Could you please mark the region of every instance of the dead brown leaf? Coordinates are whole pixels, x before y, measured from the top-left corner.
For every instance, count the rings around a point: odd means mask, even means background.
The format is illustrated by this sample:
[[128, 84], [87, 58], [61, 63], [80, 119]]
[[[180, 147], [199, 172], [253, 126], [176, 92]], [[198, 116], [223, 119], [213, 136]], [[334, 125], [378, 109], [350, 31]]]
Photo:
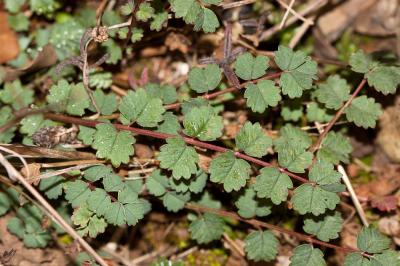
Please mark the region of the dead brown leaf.
[[19, 48], [18, 39], [16, 33], [9, 27], [8, 20], [8, 13], [4, 12], [0, 12], [0, 44], [1, 42], [0, 49], [0, 64], [6, 63], [7, 62], [15, 58], [16, 58], [19, 53]]

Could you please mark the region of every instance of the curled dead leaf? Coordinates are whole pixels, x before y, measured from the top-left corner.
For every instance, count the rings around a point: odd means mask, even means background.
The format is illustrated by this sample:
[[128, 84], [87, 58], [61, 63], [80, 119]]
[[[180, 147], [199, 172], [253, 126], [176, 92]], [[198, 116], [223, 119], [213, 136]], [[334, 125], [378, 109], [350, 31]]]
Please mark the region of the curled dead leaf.
[[16, 58], [19, 53], [19, 48], [18, 39], [16, 33], [9, 27], [8, 20], [8, 13], [4, 12], [0, 12], [0, 44], [1, 42], [0, 49], [0, 64], [7, 62], [15, 58]]

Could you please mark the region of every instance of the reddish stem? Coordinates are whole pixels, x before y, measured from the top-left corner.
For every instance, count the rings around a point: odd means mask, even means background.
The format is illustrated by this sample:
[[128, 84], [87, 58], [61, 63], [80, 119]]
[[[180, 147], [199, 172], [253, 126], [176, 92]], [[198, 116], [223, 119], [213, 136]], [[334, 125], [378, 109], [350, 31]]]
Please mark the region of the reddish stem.
[[[102, 122], [90, 120], [86, 120], [79, 118], [62, 115], [51, 113], [45, 113], [45, 117], [49, 119], [62, 122], [67, 123], [75, 124], [90, 127], [94, 127]], [[165, 139], [178, 136], [176, 135], [156, 132], [149, 130], [132, 127], [119, 124], [113, 124], [114, 127], [120, 130], [124, 130], [133, 132], [140, 135], [148, 136], [159, 139]], [[186, 136], [182, 136], [185, 142], [192, 145], [214, 151], [221, 152], [231, 151], [232, 150], [223, 147], [200, 141]], [[239, 152], [234, 152], [233, 150], [235, 156], [264, 167], [277, 167], [272, 164], [246, 155]], [[303, 183], [313, 183], [308, 180], [302, 177], [292, 173], [287, 170], [283, 168], [278, 168], [281, 172], [286, 174], [295, 179]]]
[[316, 152], [320, 147], [323, 140], [330, 130], [341, 116], [345, 110], [352, 102], [357, 95], [358, 95], [365, 85], [367, 80], [363, 79], [353, 93], [346, 103], [339, 109], [335, 115], [328, 124], [327, 126], [319, 137], [316, 143], [312, 148], [312, 152]]
[[305, 241], [309, 243], [318, 245], [344, 252], [348, 253], [353, 252], [362, 253], [361, 251], [356, 249], [343, 247], [318, 240], [308, 235], [303, 234], [293, 231], [271, 224], [254, 219], [245, 219], [236, 214], [237, 213], [201, 206], [196, 204], [188, 203], [185, 208], [198, 212], [202, 212], [213, 213], [217, 215], [230, 218], [247, 223], [257, 228], [262, 227], [295, 237], [298, 239]]
[[[233, 86], [210, 94], [205, 94], [200, 97], [209, 100], [215, 98], [221, 95], [225, 94], [238, 90], [237, 87]], [[247, 86], [247, 85], [257, 83], [258, 81], [265, 80], [274, 79], [280, 77], [280, 75], [284, 72], [278, 72], [276, 73], [270, 74], [257, 79], [245, 82], [240, 85], [241, 89]], [[178, 108], [182, 103], [180, 102], [179, 102], [163, 106], [166, 110]]]

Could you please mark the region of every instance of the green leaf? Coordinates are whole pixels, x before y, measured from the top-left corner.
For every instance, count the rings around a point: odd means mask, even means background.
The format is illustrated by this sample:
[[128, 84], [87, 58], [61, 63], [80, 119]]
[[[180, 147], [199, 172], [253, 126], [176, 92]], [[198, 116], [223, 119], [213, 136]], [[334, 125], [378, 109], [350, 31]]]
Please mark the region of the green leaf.
[[107, 210], [104, 215], [108, 223], [120, 226], [124, 224], [135, 226], [139, 220], [143, 218], [146, 213], [152, 208], [149, 202], [143, 199], [138, 198], [137, 194], [133, 193], [129, 190], [125, 189], [118, 193], [118, 199], [116, 202], [112, 202]]
[[39, 114], [38, 115], [34, 115], [28, 116], [21, 120], [21, 123], [20, 132], [29, 136], [31, 136], [40, 129], [44, 127], [47, 127], [56, 126], [56, 123], [50, 120], [45, 119], [44, 120], [43, 115]]
[[29, 2], [31, 11], [34, 12], [39, 15], [45, 15], [49, 17], [51, 17], [54, 13], [60, 6], [60, 3], [56, 0], [30, 0]]
[[150, 29], [153, 30], [160, 31], [166, 23], [168, 20], [168, 12], [161, 12], [154, 15], [153, 16], [153, 20], [150, 25]]
[[304, 149], [296, 147], [290, 147], [290, 145], [287, 149], [279, 151], [278, 154], [278, 161], [281, 166], [286, 168], [290, 171], [297, 173], [304, 173], [304, 170], [309, 167], [312, 163], [313, 156], [311, 152], [307, 151], [304, 151]]
[[4, 84], [4, 88], [0, 91], [0, 99], [3, 103], [11, 105], [13, 109], [18, 110], [22, 108], [26, 107], [33, 103], [33, 99], [34, 91], [31, 89], [24, 87], [18, 79], [12, 82], [8, 82]]
[[103, 189], [99, 188], [96, 188], [95, 190], [91, 192], [87, 200], [87, 203], [90, 210], [94, 212], [98, 215], [103, 215], [107, 212], [110, 207], [111, 209], [111, 199], [107, 192]]
[[[93, 94], [96, 104], [99, 109], [101, 114], [104, 115], [110, 115], [116, 111], [117, 109], [118, 102], [117, 101], [116, 95], [113, 93], [105, 94], [101, 89], [97, 89]], [[94, 112], [96, 111], [95, 107], [91, 104], [90, 108], [89, 109]]]
[[75, 209], [73, 214], [71, 218], [74, 224], [80, 227], [78, 228], [77, 232], [82, 236], [84, 236], [88, 235], [93, 238], [95, 238], [98, 234], [103, 233], [104, 233], [107, 226], [107, 224], [104, 218], [100, 218], [88, 209], [88, 207], [86, 204], [82, 205], [77, 209]]
[[334, 213], [316, 217], [309, 217], [304, 220], [304, 224], [303, 228], [306, 233], [314, 235], [319, 239], [326, 242], [330, 241], [331, 239], [335, 239], [339, 237], [339, 233], [342, 229], [343, 220], [339, 212]]
[[348, 121], [353, 122], [358, 126], [365, 128], [370, 128], [368, 127], [374, 128], [378, 119], [382, 112], [380, 103], [375, 103], [375, 100], [372, 98], [368, 98], [364, 95], [358, 97], [354, 99], [350, 105], [345, 111], [346, 116]]
[[293, 188], [293, 184], [291, 180], [287, 174], [281, 173], [278, 169], [274, 168], [269, 168], [265, 167], [260, 170], [260, 175], [257, 176], [254, 188], [257, 193], [257, 196], [261, 198], [270, 198], [274, 204], [278, 205], [282, 202], [287, 200], [288, 193], [288, 189]]
[[232, 151], [227, 151], [212, 160], [209, 168], [210, 174], [210, 181], [217, 183], [222, 183], [225, 191], [230, 192], [233, 190], [237, 191], [241, 189], [246, 183], [249, 178], [250, 170], [250, 166], [245, 160], [241, 159], [237, 159]]
[[297, 98], [301, 96], [304, 90], [311, 89], [313, 81], [313, 79], [316, 79], [317, 69], [317, 63], [314, 61], [302, 51], [297, 51], [295, 52], [291, 49], [287, 47], [283, 46], [279, 46], [277, 51], [275, 53], [275, 61], [279, 68], [284, 71], [280, 78], [280, 82], [282, 89], [283, 94], [287, 95], [291, 98]]
[[146, 92], [152, 97], [155, 98], [160, 98], [163, 102], [165, 104], [169, 104], [173, 103], [177, 101], [177, 92], [175, 87], [170, 85], [162, 85], [154, 83], [147, 83], [145, 87]]
[[217, 5], [221, 3], [222, 3], [223, 0], [202, 0], [204, 3], [209, 4]]
[[290, 266], [326, 266], [326, 263], [323, 257], [323, 254], [321, 250], [313, 247], [313, 246], [308, 244], [304, 244], [298, 246], [294, 249], [293, 254], [290, 258]]
[[342, 106], [343, 102], [347, 101], [350, 97], [350, 87], [345, 79], [339, 78], [341, 77], [337, 75], [332, 75], [334, 76], [329, 76], [326, 82], [319, 85], [317, 90], [315, 92], [316, 98], [317, 96], [318, 101], [325, 104], [327, 108], [332, 108], [330, 109], [338, 110]]
[[248, 155], [259, 158], [267, 154], [267, 149], [272, 146], [272, 139], [263, 132], [261, 127], [259, 123], [252, 124], [251, 122], [246, 122], [244, 126], [240, 130], [238, 134], [236, 135], [235, 140], [237, 148], [244, 151]]
[[91, 191], [87, 183], [81, 180], [74, 180], [76, 181], [71, 181], [66, 183], [64, 187], [65, 189], [65, 199], [70, 203], [73, 208], [77, 207], [88, 199], [91, 194]]
[[162, 115], [165, 111], [161, 99], [151, 97], [144, 89], [139, 89], [135, 92], [129, 91], [127, 95], [123, 97], [121, 103], [119, 107], [121, 114], [120, 119], [123, 124], [130, 124], [136, 122], [140, 125], [144, 127], [155, 127], [163, 119]]
[[255, 84], [248, 84], [245, 91], [244, 96], [247, 100], [246, 105], [251, 108], [253, 112], [257, 112], [262, 113], [266, 110], [268, 106], [274, 107], [277, 106], [278, 102], [281, 101], [281, 97], [279, 88], [275, 86], [273, 81], [267, 80], [263, 80]]
[[189, 230], [191, 234], [192, 239], [196, 240], [200, 244], [206, 244], [214, 240], [219, 240], [222, 235], [224, 231], [224, 220], [215, 214], [209, 213], [204, 213], [201, 217], [191, 222], [189, 226]]
[[189, 191], [194, 193], [198, 193], [202, 192], [206, 185], [207, 180], [208, 176], [203, 170], [199, 169], [195, 175], [190, 179], [189, 180], [181, 179], [180, 180], [172, 179], [169, 180], [169, 184], [172, 189], [178, 192], [185, 192], [189, 190]]
[[104, 189], [108, 192], [118, 192], [122, 190], [125, 186], [126, 185], [122, 182], [122, 178], [120, 176], [113, 173], [105, 176], [102, 181]]
[[[333, 112], [324, 108], [317, 103], [316, 102], [312, 102], [307, 104], [307, 112], [306, 116], [308, 121], [311, 122], [317, 122], [322, 123], [329, 122], [333, 117]], [[301, 114], [299, 118], [301, 118]]]
[[65, 178], [61, 176], [53, 176], [48, 178], [42, 179], [40, 180], [39, 189], [40, 191], [44, 192], [48, 199], [56, 199], [62, 194], [62, 190], [64, 182], [65, 182]]
[[363, 257], [361, 254], [357, 253], [350, 253], [345, 257], [344, 266], [371, 266], [371, 263], [368, 258]]
[[340, 202], [340, 198], [337, 194], [324, 190], [317, 186], [314, 186], [310, 184], [303, 184], [296, 188], [293, 195], [292, 199], [293, 205], [293, 209], [297, 211], [302, 215], [307, 213], [311, 213], [317, 216], [326, 212], [327, 209], [331, 210], [335, 209], [336, 205]]
[[79, 132], [77, 138], [83, 142], [83, 144], [87, 145], [91, 145], [93, 142], [94, 135], [96, 131], [96, 129], [88, 127], [83, 126], [79, 126]]
[[111, 87], [112, 83], [112, 74], [109, 72], [93, 72], [95, 73], [90, 73], [90, 77], [89, 82], [90, 87], [93, 87], [97, 89], [106, 89]]
[[324, 161], [321, 161], [314, 164], [309, 172], [309, 180], [315, 182], [319, 185], [325, 185], [329, 184], [340, 183], [341, 178], [341, 174], [339, 172], [335, 171], [333, 165]]
[[143, 38], [144, 34], [144, 33], [143, 29], [135, 27], [132, 30], [132, 34], [131, 39], [132, 43], [135, 43], [139, 41]]
[[280, 129], [280, 137], [274, 141], [275, 150], [279, 152], [284, 150], [288, 147], [287, 146], [291, 147], [295, 147], [301, 149], [305, 149], [309, 148], [312, 142], [311, 138], [308, 136], [306, 132], [297, 127], [295, 127], [290, 124], [286, 124], [285, 126]]
[[4, 1], [6, 10], [7, 10], [11, 13], [17, 13], [24, 4], [25, 4], [26, 0], [6, 0]]
[[92, 147], [97, 150], [96, 157], [101, 158], [110, 159], [114, 167], [118, 167], [122, 163], [128, 163], [130, 157], [134, 152], [133, 144], [135, 143], [135, 139], [129, 131], [122, 131], [118, 132], [113, 125], [104, 123], [96, 125], [97, 132], [94, 135], [94, 140], [92, 144]]
[[163, 122], [158, 126], [157, 131], [158, 132], [176, 135], [181, 129], [181, 126], [179, 122], [178, 117], [171, 112], [165, 112], [163, 116]]
[[15, 31], [17, 32], [26, 31], [29, 29], [29, 20], [27, 16], [26, 16], [22, 13], [17, 13], [19, 14], [12, 15], [8, 15], [8, 23], [11, 28]]
[[169, 188], [169, 181], [167, 177], [163, 175], [162, 175], [160, 170], [156, 170], [152, 172], [152, 174], [147, 178], [146, 179], [146, 187], [150, 194], [158, 197], [163, 195], [167, 192], [167, 188]]
[[104, 165], [96, 165], [98, 166], [93, 166], [89, 168], [86, 169], [84, 173], [84, 178], [89, 181], [91, 182], [95, 182], [112, 174], [112, 172], [113, 172], [111, 168]]
[[352, 151], [352, 147], [347, 138], [345, 138], [342, 134], [331, 131], [326, 136], [323, 140], [321, 144], [321, 148], [319, 150], [317, 154], [317, 159], [319, 160], [328, 162], [333, 164], [337, 164], [341, 161], [345, 163], [349, 163], [349, 156]]
[[369, 55], [365, 55], [363, 51], [362, 50], [358, 50], [357, 52], [352, 54], [350, 57], [349, 63], [352, 69], [352, 71], [360, 73], [367, 73], [374, 65], [374, 64], [371, 57]]
[[220, 83], [222, 78], [221, 74], [221, 70], [217, 64], [209, 64], [205, 68], [193, 67], [189, 73], [188, 81], [191, 88], [198, 93], [204, 93], [216, 89]]
[[195, 0], [173, 0], [175, 1], [171, 1], [171, 5], [172, 9], [175, 13], [175, 17], [178, 18], [183, 18], [186, 23], [189, 24], [193, 24], [202, 11], [201, 7], [197, 1]]
[[85, 112], [84, 110], [90, 106], [90, 101], [86, 91], [82, 83], [74, 84], [70, 84], [65, 80], [60, 80], [57, 84], [52, 86], [50, 90], [50, 94], [47, 96], [47, 100], [50, 105], [51, 109], [57, 112], [63, 112], [67, 113], [71, 115], [75, 115], [82, 116]]
[[205, 8], [203, 7], [198, 15], [196, 19], [195, 24], [194, 30], [198, 32], [201, 28], [205, 33], [210, 33], [215, 32], [218, 27], [220, 26], [218, 18], [215, 14], [211, 9]]
[[[122, 51], [120, 46], [112, 39], [108, 39], [107, 41], [102, 43], [101, 45], [104, 47], [109, 55], [108, 59], [107, 59], [106, 63], [111, 64], [117, 64], [119, 60], [123, 59], [122, 58]], [[136, 28], [132, 30], [133, 34]], [[111, 24], [105, 24], [108, 25], [113, 25]]]
[[142, 21], [145, 22], [151, 18], [154, 14], [154, 8], [149, 4], [151, 3], [141, 3], [139, 6], [139, 8], [136, 13], [135, 15], [138, 21]]
[[303, 105], [299, 102], [295, 101], [289, 102], [290, 101], [286, 102], [285, 106], [282, 106], [281, 110], [281, 114], [282, 118], [286, 121], [298, 122], [303, 116]]
[[2, 216], [7, 213], [11, 206], [11, 201], [6, 193], [0, 192], [0, 216]]
[[196, 204], [206, 207], [216, 209], [220, 209], [221, 207], [221, 202], [217, 200], [216, 200], [212, 197], [208, 191], [205, 191], [199, 200], [196, 201]]
[[379, 253], [389, 248], [391, 242], [389, 238], [381, 234], [377, 229], [370, 227], [364, 227], [359, 234], [357, 238], [357, 247], [361, 250], [365, 252], [372, 253]]
[[368, 82], [369, 86], [374, 87], [378, 91], [385, 95], [390, 94], [395, 94], [396, 90], [400, 83], [400, 67], [388, 66], [378, 66], [366, 75]]
[[165, 206], [167, 210], [172, 212], [176, 212], [184, 208], [185, 204], [190, 200], [190, 193], [178, 193], [171, 191], [167, 191], [162, 197], [163, 205]]
[[371, 265], [374, 266], [385, 266], [389, 265], [400, 266], [400, 256], [398, 252], [391, 250], [386, 250], [379, 254], [374, 254], [373, 258], [371, 260]]
[[209, 102], [203, 98], [192, 98], [182, 103], [182, 113], [185, 115], [187, 115], [193, 108], [198, 107], [209, 106]]
[[160, 151], [158, 158], [160, 161], [160, 168], [171, 170], [172, 174], [175, 179], [179, 179], [182, 177], [186, 179], [189, 179], [191, 175], [197, 171], [197, 164], [199, 160], [199, 157], [194, 148], [186, 145], [183, 139], [179, 137], [167, 139], [167, 144], [161, 146]]
[[[4, 106], [0, 108], [0, 126], [4, 126], [7, 123], [12, 119], [13, 119], [13, 114], [12, 109], [8, 106]], [[12, 127], [0, 133], [0, 143], [9, 143], [11, 142], [13, 137], [14, 137], [14, 133], [16, 129], [16, 127]]]
[[208, 106], [202, 107], [195, 107], [186, 115], [185, 115], [183, 123], [184, 127], [184, 133], [192, 137], [198, 138], [203, 141], [211, 141], [215, 140], [222, 135], [223, 124], [222, 117], [216, 115], [212, 107]]
[[261, 55], [256, 56], [258, 57], [253, 57], [252, 53], [247, 52], [239, 56], [238, 56], [234, 65], [235, 72], [237, 76], [244, 80], [253, 80], [261, 77], [266, 74], [266, 70], [268, 69], [269, 65], [269, 61], [268, 57]]
[[249, 218], [253, 218], [254, 216], [263, 217], [269, 215], [271, 212], [271, 208], [272, 206], [270, 202], [263, 199], [255, 198], [256, 194], [254, 190], [254, 187], [248, 187], [244, 192], [238, 199], [235, 203], [235, 204], [238, 209], [238, 214], [244, 218], [249, 219]]
[[257, 231], [249, 234], [244, 240], [245, 244], [245, 248], [244, 248], [248, 258], [255, 261], [269, 261], [274, 260], [278, 252], [278, 245], [279, 243], [276, 237], [269, 231]]

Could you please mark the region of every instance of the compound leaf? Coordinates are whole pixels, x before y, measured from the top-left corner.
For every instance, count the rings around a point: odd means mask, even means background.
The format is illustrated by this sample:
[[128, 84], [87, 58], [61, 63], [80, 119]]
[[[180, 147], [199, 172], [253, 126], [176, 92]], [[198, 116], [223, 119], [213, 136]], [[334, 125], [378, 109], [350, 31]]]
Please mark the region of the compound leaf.
[[19, 79], [16, 80], [12, 82], [8, 82], [4, 84], [4, 88], [0, 91], [0, 99], [3, 103], [11, 105], [13, 109], [18, 110], [22, 108], [26, 107], [33, 102], [33, 100], [34, 90], [24, 87], [21, 83]]
[[347, 101], [350, 96], [350, 87], [346, 81], [346, 80], [341, 78], [337, 75], [329, 76], [325, 83], [320, 84], [315, 92], [316, 98], [317, 96], [318, 101], [325, 104], [327, 108], [338, 110], [342, 106], [343, 102]]
[[186, 145], [183, 139], [179, 137], [167, 139], [167, 144], [161, 146], [160, 151], [158, 158], [160, 161], [160, 168], [171, 170], [174, 178], [177, 179], [183, 178], [188, 179], [190, 178], [192, 174], [196, 173], [197, 169], [196, 165], [199, 161], [199, 157], [194, 148]]
[[67, 113], [71, 115], [75, 115], [82, 116], [85, 112], [84, 110], [90, 106], [90, 102], [89, 97], [82, 83], [74, 84], [70, 84], [65, 80], [60, 80], [57, 84], [52, 86], [50, 90], [50, 94], [47, 96], [47, 100], [50, 105], [51, 109], [57, 112], [63, 112]]
[[334, 213], [316, 217], [309, 217], [304, 220], [304, 224], [303, 228], [305, 232], [314, 235], [319, 239], [323, 241], [327, 242], [332, 239], [335, 239], [339, 237], [339, 233], [342, 228], [343, 220], [339, 212]]
[[214, 240], [219, 240], [222, 235], [224, 231], [224, 220], [215, 214], [209, 213], [205, 213], [201, 217], [194, 220], [189, 226], [189, 230], [191, 234], [192, 239], [196, 240], [200, 244], [206, 244]]
[[50, 120], [45, 119], [44, 120], [43, 115], [39, 114], [38, 115], [34, 115], [28, 116], [21, 120], [21, 123], [20, 132], [29, 136], [31, 136], [40, 129], [44, 127], [47, 127], [56, 126], [56, 123]]
[[292, 124], [288, 124], [286, 125], [280, 129], [280, 137], [274, 141], [275, 150], [279, 152], [285, 150], [287, 146], [294, 147], [301, 149], [306, 149], [310, 146], [312, 142], [311, 138], [307, 135], [308, 134], [299, 128], [291, 125]]
[[370, 56], [365, 54], [362, 50], [358, 50], [357, 52], [352, 54], [350, 57], [349, 63], [351, 67], [354, 72], [362, 73], [366, 73], [374, 66], [374, 62], [373, 62], [371, 57]]
[[154, 15], [154, 8], [149, 4], [151, 3], [141, 3], [135, 15], [138, 21], [142, 21], [145, 22], [149, 19]]
[[354, 99], [350, 105], [345, 111], [346, 116], [348, 121], [353, 122], [358, 126], [368, 129], [369, 127], [374, 128], [376, 124], [376, 121], [382, 113], [381, 106], [379, 103], [375, 103], [375, 101], [373, 98], [369, 98], [364, 95], [358, 97]]
[[176, 134], [181, 130], [181, 126], [179, 122], [178, 117], [171, 112], [165, 112], [163, 116], [163, 122], [158, 126], [157, 131], [158, 132], [170, 134]]
[[185, 204], [190, 200], [190, 194], [189, 192], [185, 193], [177, 193], [173, 191], [167, 191], [162, 197], [163, 204], [166, 208], [169, 211], [176, 212], [184, 208]]
[[320, 185], [325, 185], [337, 183], [340, 183], [341, 178], [341, 174], [339, 172], [335, 171], [333, 165], [324, 161], [320, 161], [320, 162], [315, 163], [312, 167], [309, 173], [309, 180], [315, 182]]
[[311, 165], [313, 156], [311, 152], [305, 150], [300, 148], [287, 146], [287, 149], [279, 151], [278, 154], [278, 161], [280, 165], [286, 168], [290, 171], [297, 173], [304, 173], [304, 170], [310, 166]]
[[111, 199], [110, 197], [105, 190], [100, 188], [97, 188], [93, 191], [91, 191], [90, 195], [87, 200], [87, 203], [90, 210], [94, 212], [98, 215], [104, 215], [111, 206]]
[[65, 199], [70, 203], [73, 208], [77, 207], [81, 204], [86, 201], [91, 194], [90, 188], [89, 187], [87, 183], [81, 180], [74, 180], [76, 181], [69, 182], [65, 184]]
[[275, 53], [275, 61], [279, 68], [284, 71], [280, 78], [280, 82], [282, 89], [283, 94], [287, 95], [291, 98], [297, 98], [301, 96], [304, 90], [311, 89], [313, 81], [313, 79], [316, 79], [317, 69], [317, 63], [314, 61], [302, 51], [297, 51], [295, 52], [291, 49], [287, 47], [283, 46], [279, 46], [277, 51]]
[[278, 87], [275, 86], [273, 81], [267, 80], [263, 80], [255, 84], [248, 84], [245, 91], [244, 96], [247, 100], [246, 105], [251, 108], [253, 112], [263, 113], [269, 105], [270, 106], [275, 107], [281, 99], [280, 91]]
[[123, 124], [130, 124], [135, 122], [144, 127], [155, 127], [158, 123], [162, 121], [165, 110], [162, 104], [162, 100], [158, 98], [151, 97], [145, 90], [140, 88], [134, 92], [130, 90], [127, 95], [123, 97], [119, 107], [119, 110], [121, 113], [120, 119]]
[[293, 184], [291, 180], [287, 174], [281, 173], [278, 169], [274, 168], [269, 168], [265, 167], [260, 170], [260, 175], [257, 176], [256, 181], [253, 189], [257, 192], [257, 196], [261, 198], [269, 198], [274, 204], [279, 205], [282, 201], [286, 201], [288, 194], [288, 189], [293, 188]]
[[323, 257], [323, 254], [321, 250], [314, 247], [308, 244], [304, 244], [298, 246], [294, 249], [293, 254], [290, 258], [290, 266], [326, 266], [326, 263]]
[[237, 148], [244, 151], [247, 154], [254, 157], [261, 157], [267, 154], [267, 149], [272, 146], [272, 139], [263, 132], [261, 127], [259, 123], [252, 124], [251, 122], [246, 122], [244, 126], [240, 130], [238, 134], [236, 135], [235, 140]]
[[210, 174], [210, 181], [217, 183], [222, 183], [224, 188], [226, 192], [230, 192], [233, 190], [237, 191], [244, 186], [249, 178], [250, 170], [250, 166], [245, 160], [236, 158], [233, 152], [229, 151], [223, 153], [217, 157], [212, 160], [209, 168]]
[[372, 266], [385, 266], [390, 265], [399, 266], [400, 264], [400, 257], [398, 252], [391, 250], [386, 250], [379, 254], [374, 254], [373, 258], [371, 260]]
[[269, 61], [268, 57], [260, 55], [256, 56], [258, 57], [253, 57], [252, 53], [247, 52], [237, 57], [236, 61], [234, 65], [235, 72], [237, 76], [244, 80], [251, 80], [259, 78], [264, 75], [266, 74], [266, 70], [268, 69], [269, 65], [268, 66]]
[[105, 176], [102, 181], [104, 189], [108, 192], [118, 192], [122, 190], [125, 186], [125, 185], [120, 176], [113, 173]]
[[83, 142], [83, 144], [87, 145], [91, 145], [93, 142], [93, 138], [96, 131], [94, 128], [87, 127], [83, 126], [79, 126], [79, 132], [77, 138]]
[[[117, 106], [118, 104], [116, 96], [114, 93], [105, 94], [101, 89], [97, 89], [93, 94], [96, 104], [99, 109], [101, 114], [104, 115], [110, 115], [117, 110]], [[89, 109], [94, 112], [97, 110], [95, 108], [92, 103]]]
[[62, 194], [62, 190], [64, 182], [65, 182], [65, 178], [61, 176], [53, 176], [48, 178], [42, 179], [40, 180], [39, 189], [39, 190], [44, 192], [48, 199], [56, 199]]
[[110, 160], [114, 167], [118, 167], [122, 163], [129, 163], [129, 158], [134, 152], [133, 144], [135, 143], [135, 139], [129, 131], [122, 131], [118, 132], [113, 125], [104, 123], [96, 125], [97, 132], [94, 135], [94, 140], [92, 144], [92, 147], [97, 150], [96, 155], [99, 158], [105, 158]]
[[369, 259], [362, 256], [361, 254], [357, 253], [349, 253], [345, 258], [343, 266], [371, 266], [371, 263]]
[[244, 248], [248, 258], [255, 261], [269, 261], [274, 260], [278, 252], [278, 245], [279, 243], [276, 237], [269, 231], [257, 231], [249, 234], [244, 240], [245, 244], [245, 248]]
[[167, 177], [163, 175], [162, 175], [160, 170], [156, 170], [152, 172], [152, 173], [146, 180], [146, 187], [150, 194], [158, 197], [164, 195], [167, 191], [168, 186], [169, 188], [169, 181]]
[[293, 204], [293, 208], [297, 211], [302, 215], [307, 213], [311, 213], [317, 216], [326, 212], [326, 209], [333, 210], [340, 201], [339, 196], [335, 193], [324, 190], [317, 186], [314, 186], [310, 184], [303, 184], [296, 188], [293, 195], [292, 200]]
[[185, 134], [199, 139], [203, 141], [211, 141], [215, 140], [222, 135], [222, 127], [223, 129], [222, 117], [216, 115], [212, 107], [208, 106], [204, 106], [202, 107], [195, 107], [185, 116], [183, 121], [184, 129]]
[[104, 165], [97, 165], [86, 169], [84, 172], [84, 176], [83, 177], [87, 180], [91, 182], [95, 182], [109, 175], [113, 172], [111, 168]]

